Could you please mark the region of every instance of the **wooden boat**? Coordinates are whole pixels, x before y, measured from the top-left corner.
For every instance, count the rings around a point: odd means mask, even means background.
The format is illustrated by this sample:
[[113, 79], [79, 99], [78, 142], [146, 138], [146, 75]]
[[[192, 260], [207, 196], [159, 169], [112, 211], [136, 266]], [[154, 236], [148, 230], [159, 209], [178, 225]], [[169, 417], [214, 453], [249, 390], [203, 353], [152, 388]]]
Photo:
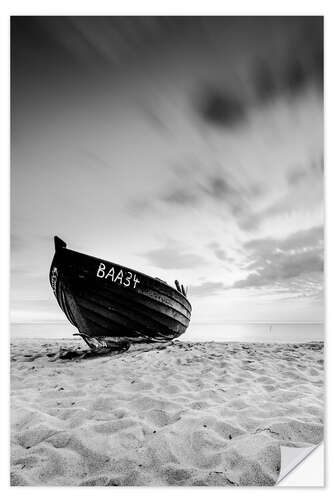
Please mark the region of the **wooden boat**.
[[169, 341], [183, 334], [188, 327], [191, 315], [191, 306], [186, 296], [187, 290], [175, 280], [176, 288], [169, 286], [166, 282], [117, 264], [68, 249], [65, 242], [55, 235], [55, 254], [51, 265], [49, 279], [58, 303], [70, 322], [78, 329], [78, 333], [93, 350], [115, 348], [121, 350], [128, 348], [132, 342]]

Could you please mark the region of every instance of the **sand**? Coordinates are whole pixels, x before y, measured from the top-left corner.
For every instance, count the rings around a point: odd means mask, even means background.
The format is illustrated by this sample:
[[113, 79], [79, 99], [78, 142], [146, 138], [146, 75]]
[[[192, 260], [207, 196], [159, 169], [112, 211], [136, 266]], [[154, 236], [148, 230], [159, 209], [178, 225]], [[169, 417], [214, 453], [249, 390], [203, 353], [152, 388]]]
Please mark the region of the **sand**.
[[274, 485], [278, 478], [280, 467], [280, 445], [301, 447], [319, 443], [323, 438], [323, 343], [293, 344], [207, 343], [178, 343], [151, 350], [151, 346], [140, 346], [121, 354], [93, 359], [61, 360], [58, 356], [60, 346], [78, 346], [81, 341], [49, 340], [13, 340], [11, 348], [11, 485], [104, 485], [110, 486], [133, 485], [154, 486], [177, 485], [195, 486]]

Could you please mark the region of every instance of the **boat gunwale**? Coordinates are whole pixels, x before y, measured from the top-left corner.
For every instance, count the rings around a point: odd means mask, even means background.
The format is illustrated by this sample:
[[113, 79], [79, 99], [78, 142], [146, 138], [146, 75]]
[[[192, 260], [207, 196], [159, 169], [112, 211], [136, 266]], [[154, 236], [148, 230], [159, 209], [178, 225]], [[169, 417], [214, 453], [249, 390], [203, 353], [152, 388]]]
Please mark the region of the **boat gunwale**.
[[[66, 247], [56, 249], [54, 258], [58, 254], [60, 254], [66, 251], [72, 254], [78, 255], [82, 257], [109, 264], [110, 266], [114, 265], [119, 267], [127, 271], [132, 272], [139, 274], [148, 279], [156, 283], [161, 287], [168, 289], [172, 292], [176, 294], [176, 296], [186, 301], [186, 304], [189, 308], [188, 312], [191, 314], [192, 310], [192, 306], [186, 296], [179, 292], [178, 290], [167, 283], [157, 278], [154, 278], [142, 272], [126, 266], [121, 265], [115, 262], [112, 262], [102, 258], [97, 257], [70, 249]], [[186, 309], [188, 308], [180, 301], [173, 297], [169, 297], [170, 299], [175, 300], [179, 303]], [[50, 273], [53, 266], [53, 261], [51, 265]]]

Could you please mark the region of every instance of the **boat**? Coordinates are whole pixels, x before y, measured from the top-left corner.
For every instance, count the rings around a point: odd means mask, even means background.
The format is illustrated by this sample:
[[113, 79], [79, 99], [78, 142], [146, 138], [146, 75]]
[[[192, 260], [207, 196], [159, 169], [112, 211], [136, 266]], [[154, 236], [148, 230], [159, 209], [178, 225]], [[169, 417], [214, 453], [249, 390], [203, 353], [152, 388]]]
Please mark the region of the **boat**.
[[80, 335], [93, 351], [117, 350], [123, 351], [128, 349], [132, 343], [145, 342], [166, 342], [178, 337], [186, 331], [191, 317], [191, 305], [187, 297], [187, 289], [176, 280], [174, 287], [161, 280], [115, 263], [71, 250], [61, 238], [54, 236], [55, 252], [50, 269], [49, 278], [52, 289], [59, 305], [70, 322], [79, 331], [73, 335]]

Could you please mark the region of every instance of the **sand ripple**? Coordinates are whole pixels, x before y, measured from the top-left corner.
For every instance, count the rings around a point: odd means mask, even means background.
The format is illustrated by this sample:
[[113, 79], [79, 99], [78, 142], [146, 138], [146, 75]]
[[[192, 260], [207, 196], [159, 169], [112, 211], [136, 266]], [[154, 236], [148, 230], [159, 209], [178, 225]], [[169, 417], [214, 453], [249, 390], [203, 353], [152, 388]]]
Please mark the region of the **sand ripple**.
[[63, 361], [54, 356], [65, 341], [18, 340], [12, 343], [12, 413], [12, 456], [11, 481], [13, 485], [252, 485], [271, 485], [276, 482], [280, 468], [280, 446], [307, 446], [321, 442], [323, 434], [323, 343], [304, 344], [174, 343], [161, 350], [151, 350], [151, 346], [140, 346], [123, 354], [103, 358]]

